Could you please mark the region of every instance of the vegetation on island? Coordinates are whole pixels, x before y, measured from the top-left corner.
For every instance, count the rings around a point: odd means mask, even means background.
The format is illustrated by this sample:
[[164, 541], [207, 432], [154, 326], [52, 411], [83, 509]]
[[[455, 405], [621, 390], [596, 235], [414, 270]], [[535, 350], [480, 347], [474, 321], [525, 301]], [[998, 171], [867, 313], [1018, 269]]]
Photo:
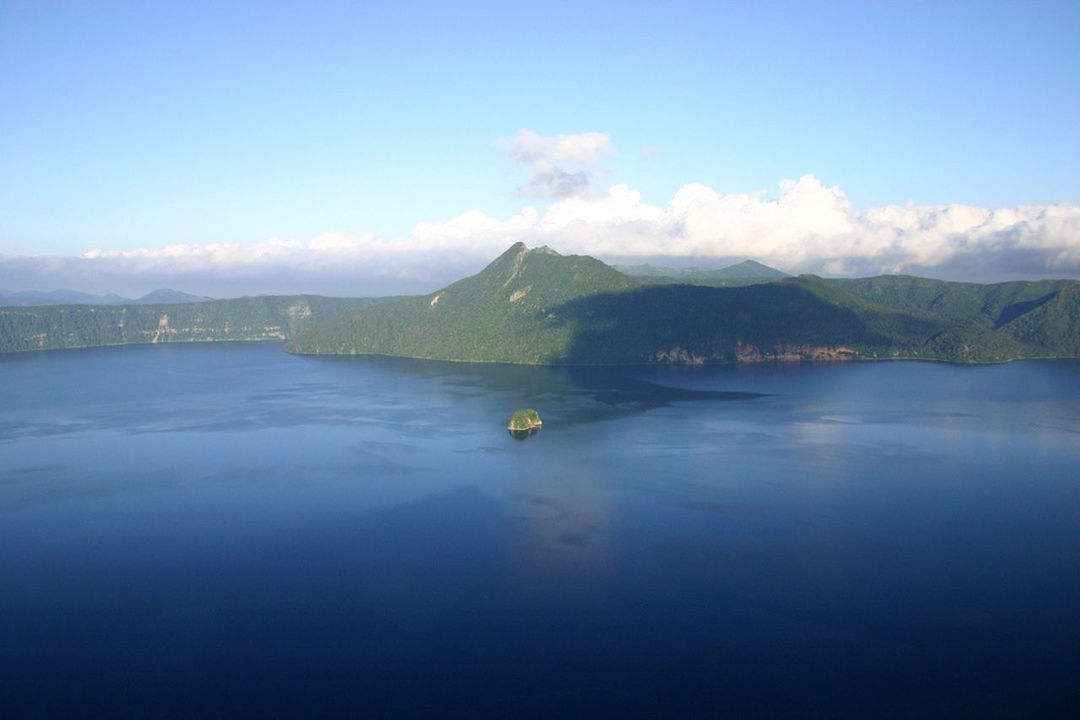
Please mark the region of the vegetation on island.
[[928, 359], [958, 362], [995, 362], [1027, 357], [1080, 357], [1080, 282], [1067, 280], [989, 284], [959, 283], [902, 276], [886, 276], [856, 280], [832, 280], [810, 275], [732, 287], [715, 287], [677, 283], [645, 284], [587, 256], [560, 256], [545, 248], [530, 250], [518, 242], [478, 274], [431, 294], [345, 313], [307, 330], [285, 345], [290, 352], [321, 354], [377, 354], [446, 360], [543, 364], [595, 364], [747, 362], [767, 360], [904, 359]]
[[536, 409], [527, 408], [515, 411], [510, 419], [508, 426], [509, 430], [517, 432], [534, 430], [542, 426], [542, 422]]

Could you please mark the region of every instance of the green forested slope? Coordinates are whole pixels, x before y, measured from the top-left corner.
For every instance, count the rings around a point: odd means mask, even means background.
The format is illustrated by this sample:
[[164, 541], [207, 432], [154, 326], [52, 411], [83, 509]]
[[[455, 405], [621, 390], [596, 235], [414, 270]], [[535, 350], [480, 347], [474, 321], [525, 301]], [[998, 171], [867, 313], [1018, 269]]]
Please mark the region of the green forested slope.
[[268, 296], [209, 301], [196, 303], [104, 306], [66, 305], [0, 308], [0, 352], [146, 343], [236, 340], [283, 340], [335, 314], [376, 303], [381, 300], [334, 298], [299, 295], [295, 296]]
[[1052, 299], [1061, 290], [1077, 283], [1064, 280], [1020, 281], [991, 284], [982, 284], [944, 281], [900, 275], [848, 280], [830, 280], [857, 296], [878, 304], [901, 310], [919, 311], [957, 321], [970, 322], [986, 327], [998, 327]]
[[1010, 319], [1000, 327], [1000, 331], [1029, 346], [1044, 351], [1046, 356], [1061, 357], [1080, 357], [1080, 283], [1074, 283], [1061, 287], [1052, 298]]
[[426, 296], [411, 298], [334, 318], [288, 343], [287, 350], [300, 353], [327, 354], [380, 354], [468, 361], [550, 363], [562, 361], [568, 353], [577, 325], [556, 310], [574, 299], [638, 287], [638, 283], [589, 256], [560, 256], [544, 248], [531, 251], [518, 242], [480, 273]]
[[1073, 281], [976, 285], [898, 276], [845, 281], [806, 276], [741, 287], [707, 287], [681, 284], [643, 285], [590, 258], [529, 251], [519, 243], [481, 272], [434, 294], [344, 314], [299, 335], [286, 349], [301, 353], [401, 355], [449, 360], [532, 363], [601, 363], [747, 361], [775, 358], [923, 358], [964, 362], [1009, 360], [1017, 357], [1080, 356], [1080, 284]]
[[1067, 280], [1017, 281], [993, 284], [960, 283], [905, 276], [882, 276], [873, 278], [828, 281], [845, 288], [853, 294], [876, 304], [930, 317], [946, 325], [945, 335], [953, 339], [963, 337], [985, 350], [992, 346], [1009, 356], [1080, 357], [1080, 282]]

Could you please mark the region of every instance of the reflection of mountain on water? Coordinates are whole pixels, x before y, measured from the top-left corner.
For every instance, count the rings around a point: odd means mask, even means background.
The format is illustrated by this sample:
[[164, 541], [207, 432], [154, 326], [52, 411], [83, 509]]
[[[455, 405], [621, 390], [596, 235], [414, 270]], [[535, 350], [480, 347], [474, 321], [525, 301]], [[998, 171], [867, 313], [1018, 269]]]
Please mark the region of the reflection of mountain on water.
[[490, 390], [521, 393], [521, 401], [542, 410], [546, 424], [552, 427], [563, 427], [612, 419], [684, 402], [708, 402], [750, 400], [760, 397], [760, 393], [691, 389], [665, 385], [644, 378], [659, 375], [657, 368], [642, 366], [604, 367], [547, 367], [501, 365], [497, 366], [473, 366], [478, 370], [475, 378], [466, 381]]
[[319, 361], [341, 363], [361, 363], [406, 380], [410, 377], [437, 384], [441, 393], [460, 396], [462, 400], [482, 395], [490, 401], [499, 401], [504, 393], [507, 408], [531, 406], [541, 410], [546, 423], [558, 428], [612, 419], [684, 402], [711, 402], [749, 400], [762, 397], [762, 393], [694, 389], [674, 386], [652, 381], [686, 373], [696, 375], [698, 370], [649, 366], [542, 366], [480, 363], [459, 363], [378, 356], [347, 358], [323, 357]]
[[560, 424], [574, 424], [600, 421], [643, 412], [681, 402], [710, 402], [748, 400], [760, 397], [758, 393], [696, 390], [670, 387], [631, 377], [619, 377], [617, 381], [604, 384], [582, 384], [573, 394], [558, 398], [556, 406], [547, 408], [547, 416], [560, 420]]

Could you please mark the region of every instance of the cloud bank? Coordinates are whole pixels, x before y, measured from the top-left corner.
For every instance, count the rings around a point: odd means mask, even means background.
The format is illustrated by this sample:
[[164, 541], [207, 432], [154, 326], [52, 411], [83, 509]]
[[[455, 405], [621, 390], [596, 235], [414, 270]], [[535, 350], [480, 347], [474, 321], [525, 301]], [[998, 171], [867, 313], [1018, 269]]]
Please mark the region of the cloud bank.
[[768, 199], [761, 194], [720, 194], [704, 185], [692, 184], [682, 187], [664, 208], [643, 203], [640, 193], [618, 184], [604, 197], [593, 201], [567, 200], [553, 205], [538, 224], [544, 234], [558, 239], [566, 250], [608, 256], [670, 256], [704, 258], [751, 257], [793, 272], [811, 272], [835, 275], [923, 272], [946, 267], [962, 271], [967, 264], [988, 274], [1077, 275], [1080, 271], [1080, 206], [1068, 204], [991, 209], [962, 205], [935, 206], [897, 205], [861, 211], [853, 207], [840, 187], [827, 187], [811, 174], [795, 180], [782, 180], [777, 197]]
[[[128, 250], [93, 249], [76, 258], [0, 257], [0, 287], [10, 290], [68, 287], [90, 291], [146, 292], [162, 285], [210, 295], [307, 291], [328, 294], [368, 295], [425, 292], [476, 271], [515, 241], [548, 245], [563, 253], [587, 254], [622, 262], [666, 260], [687, 263], [716, 263], [752, 258], [791, 273], [810, 272], [833, 276], [903, 273], [985, 281], [1047, 277], [1080, 277], [1080, 205], [1066, 203], [993, 209], [962, 205], [933, 206], [895, 205], [864, 210], [854, 209], [841, 188], [827, 186], [812, 175], [780, 181], [778, 194], [722, 194], [701, 184], [684, 185], [665, 206], [651, 205], [627, 185], [615, 185], [602, 195], [571, 195], [555, 200], [543, 214], [531, 206], [504, 220], [474, 210], [444, 222], [420, 222], [409, 237], [385, 238], [370, 234], [329, 233], [304, 241], [277, 238], [254, 244], [188, 244]], [[583, 136], [538, 137], [522, 132], [511, 150], [537, 166], [566, 159], [593, 160], [607, 147], [606, 136], [582, 140]]]

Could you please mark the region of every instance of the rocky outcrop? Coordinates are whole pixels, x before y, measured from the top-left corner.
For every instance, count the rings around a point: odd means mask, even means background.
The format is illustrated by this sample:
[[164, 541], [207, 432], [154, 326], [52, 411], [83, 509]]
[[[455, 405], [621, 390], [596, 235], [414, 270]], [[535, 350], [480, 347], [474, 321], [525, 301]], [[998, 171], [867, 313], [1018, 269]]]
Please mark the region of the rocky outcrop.
[[740, 342], [736, 346], [736, 360], [741, 363], [763, 362], [770, 361], [832, 361], [854, 359], [858, 357], [858, 352], [850, 348], [843, 346], [832, 347], [828, 346], [790, 345], [779, 344], [772, 347], [763, 349], [751, 344], [744, 344]]
[[653, 354], [652, 361], [658, 363], [697, 365], [704, 365], [708, 357], [688, 351], [680, 346], [677, 345], [669, 349], [664, 349], [658, 350]]

